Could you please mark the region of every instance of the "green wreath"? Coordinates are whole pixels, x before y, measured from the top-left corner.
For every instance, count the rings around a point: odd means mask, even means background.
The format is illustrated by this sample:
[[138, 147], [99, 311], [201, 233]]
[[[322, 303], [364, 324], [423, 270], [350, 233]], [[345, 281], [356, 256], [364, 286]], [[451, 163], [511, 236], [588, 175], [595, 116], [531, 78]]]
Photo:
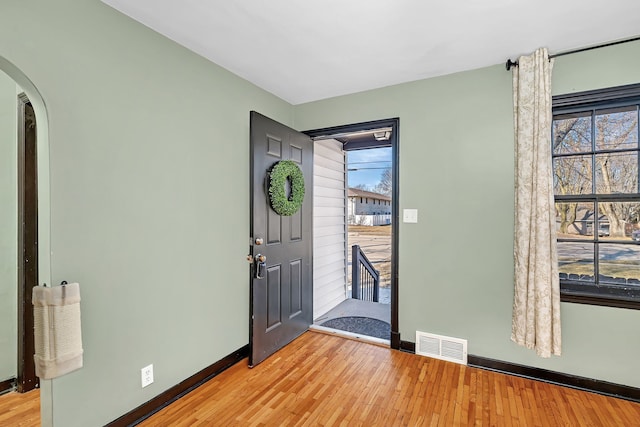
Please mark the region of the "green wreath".
[[[276, 163], [273, 167], [270, 173], [270, 178], [269, 193], [271, 206], [275, 212], [282, 216], [290, 216], [296, 213], [301, 207], [304, 199], [305, 189], [304, 177], [299, 167], [292, 160], [284, 160]], [[285, 185], [288, 179], [291, 183], [291, 194], [287, 198]]]

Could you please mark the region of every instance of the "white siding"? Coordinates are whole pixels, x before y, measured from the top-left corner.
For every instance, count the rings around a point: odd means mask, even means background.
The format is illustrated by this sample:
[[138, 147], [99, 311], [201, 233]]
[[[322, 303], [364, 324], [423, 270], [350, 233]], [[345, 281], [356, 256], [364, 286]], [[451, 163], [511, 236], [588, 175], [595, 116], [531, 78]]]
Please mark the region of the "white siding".
[[[350, 197], [351, 205], [355, 205], [355, 215], [391, 215], [391, 201], [376, 199], [369, 197], [362, 197], [358, 196], [356, 197]], [[353, 206], [350, 206], [349, 214], [353, 216]]]
[[347, 270], [346, 265], [347, 256], [346, 249], [346, 206], [345, 155], [342, 149], [342, 143], [336, 140], [316, 141], [314, 148], [314, 258], [313, 262], [314, 298], [314, 320], [346, 299]]

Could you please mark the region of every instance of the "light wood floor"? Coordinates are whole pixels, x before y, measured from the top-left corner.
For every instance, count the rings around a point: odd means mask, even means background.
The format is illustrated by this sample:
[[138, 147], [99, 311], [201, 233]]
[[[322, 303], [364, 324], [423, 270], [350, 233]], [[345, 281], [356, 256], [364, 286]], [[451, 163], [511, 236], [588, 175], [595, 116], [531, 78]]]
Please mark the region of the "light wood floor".
[[40, 391], [38, 389], [22, 394], [13, 392], [0, 396], [0, 426], [5, 427], [36, 427], [40, 426], [40, 398], [39, 400]]
[[[302, 425], [421, 426], [462, 426], [467, 425], [502, 426], [640, 426], [640, 404], [427, 358], [319, 333], [308, 332], [252, 370], [242, 361], [142, 423], [141, 426], [269, 426]], [[39, 426], [39, 391], [22, 395], [12, 393], [0, 397], [0, 426]]]
[[244, 360], [145, 421], [141, 426], [271, 426], [302, 425], [421, 426], [456, 426], [473, 425], [498, 426], [640, 426], [640, 404], [423, 357], [319, 333], [309, 332], [253, 369], [248, 368]]

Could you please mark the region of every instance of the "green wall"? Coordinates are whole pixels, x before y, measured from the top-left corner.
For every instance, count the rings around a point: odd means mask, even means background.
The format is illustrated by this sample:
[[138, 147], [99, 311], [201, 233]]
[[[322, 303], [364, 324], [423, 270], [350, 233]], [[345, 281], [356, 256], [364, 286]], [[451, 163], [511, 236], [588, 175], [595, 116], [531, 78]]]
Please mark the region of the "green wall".
[[[51, 275], [53, 283], [78, 281], [81, 285], [84, 368], [56, 380], [42, 392], [45, 401], [52, 398], [54, 426], [98, 426], [109, 422], [248, 343], [248, 268], [246, 262], [249, 232], [249, 110], [257, 110], [289, 125], [293, 122], [292, 106], [107, 7], [97, 0], [31, 0], [4, 2], [0, 16], [0, 54], [28, 76], [40, 93], [47, 107], [49, 147], [51, 210]], [[140, 369], [153, 362], [156, 382], [143, 390], [140, 386]]]
[[[640, 377], [633, 361], [640, 352], [640, 311], [562, 303], [563, 355], [549, 359], [538, 358], [533, 351], [519, 347], [510, 341], [513, 276], [513, 205], [514, 165], [511, 73], [505, 71], [503, 64], [491, 67], [295, 106], [295, 126], [299, 129], [311, 129], [391, 117], [400, 117], [400, 208], [419, 208], [419, 224], [400, 224], [399, 271], [399, 302], [401, 339], [414, 342], [416, 330], [469, 339], [470, 354], [639, 387]], [[640, 82], [640, 42], [558, 58], [554, 67], [553, 89], [555, 94]]]
[[16, 83], [0, 70], [0, 381], [16, 377], [17, 371], [17, 106]]

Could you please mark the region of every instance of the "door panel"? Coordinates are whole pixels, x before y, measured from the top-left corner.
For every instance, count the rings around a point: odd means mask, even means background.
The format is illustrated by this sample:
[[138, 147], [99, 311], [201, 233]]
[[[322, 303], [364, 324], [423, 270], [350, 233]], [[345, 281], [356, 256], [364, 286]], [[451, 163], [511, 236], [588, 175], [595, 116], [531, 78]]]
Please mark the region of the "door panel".
[[278, 265], [267, 268], [266, 287], [267, 285], [267, 307], [268, 307], [266, 323], [266, 329], [268, 332], [281, 324], [281, 297], [280, 299], [281, 291], [281, 269], [279, 265]]
[[290, 313], [289, 317], [291, 318], [302, 313], [302, 296], [303, 292], [302, 285], [302, 260], [295, 260], [290, 262]]
[[268, 233], [267, 244], [270, 245], [281, 244], [281, 238], [282, 224], [281, 217], [274, 211], [270, 209], [270, 212], [267, 213]]
[[291, 225], [290, 232], [290, 241], [298, 241], [303, 239], [302, 234], [303, 230], [302, 229], [303, 223], [300, 212], [299, 212], [291, 216], [291, 220], [290, 225]]
[[[313, 143], [309, 137], [255, 112], [251, 112], [251, 254], [254, 258], [258, 254], [266, 256], [264, 278], [256, 278], [257, 263], [252, 266], [250, 320], [250, 354], [249, 365], [254, 366], [307, 330], [312, 321], [312, 222], [313, 184], [312, 180], [313, 156]], [[268, 173], [279, 160], [292, 160], [298, 163], [305, 179], [305, 196], [301, 209], [292, 216], [280, 216], [271, 208], [268, 193]], [[257, 245], [255, 239], [263, 239], [264, 243]]]

